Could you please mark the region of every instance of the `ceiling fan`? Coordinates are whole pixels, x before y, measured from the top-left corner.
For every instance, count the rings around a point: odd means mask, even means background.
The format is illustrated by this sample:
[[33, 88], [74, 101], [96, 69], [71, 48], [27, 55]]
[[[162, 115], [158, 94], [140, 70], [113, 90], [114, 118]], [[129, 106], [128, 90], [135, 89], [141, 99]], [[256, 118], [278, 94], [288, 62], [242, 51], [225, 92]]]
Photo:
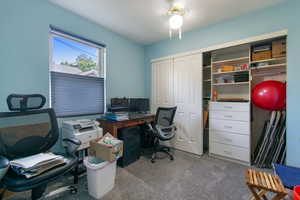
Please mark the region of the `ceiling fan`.
[[169, 17], [169, 36], [171, 40], [174, 31], [177, 32], [178, 32], [179, 39], [181, 40], [182, 36], [182, 32], [183, 18], [186, 12], [183, 4], [179, 2], [171, 1], [171, 5], [169, 10], [168, 10], [167, 14]]

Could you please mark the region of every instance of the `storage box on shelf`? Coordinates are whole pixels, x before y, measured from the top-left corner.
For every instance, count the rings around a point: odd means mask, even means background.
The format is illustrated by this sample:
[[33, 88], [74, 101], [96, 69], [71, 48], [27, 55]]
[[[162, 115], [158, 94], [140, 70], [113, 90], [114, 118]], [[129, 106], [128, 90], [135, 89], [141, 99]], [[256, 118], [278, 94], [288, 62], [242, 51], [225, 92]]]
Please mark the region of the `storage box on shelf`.
[[282, 40], [277, 40], [272, 42], [272, 57], [275, 58], [285, 57], [286, 55], [286, 39], [280, 39]]
[[256, 45], [252, 47], [252, 61], [256, 61], [260, 60], [271, 59], [272, 57], [272, 48], [271, 44], [267, 43], [264, 44]]
[[257, 61], [261, 60], [270, 59], [272, 58], [272, 52], [271, 50], [267, 50], [267, 51], [256, 52], [252, 52], [252, 61]]

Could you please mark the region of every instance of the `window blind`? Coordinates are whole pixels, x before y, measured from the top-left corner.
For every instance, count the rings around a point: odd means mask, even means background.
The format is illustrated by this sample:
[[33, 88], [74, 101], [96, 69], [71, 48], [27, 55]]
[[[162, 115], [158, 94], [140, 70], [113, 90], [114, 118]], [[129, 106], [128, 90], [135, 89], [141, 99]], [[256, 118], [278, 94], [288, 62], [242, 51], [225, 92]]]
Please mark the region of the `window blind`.
[[100, 48], [105, 48], [106, 46], [105, 44], [89, 39], [83, 37], [70, 32], [65, 31], [52, 25], [50, 25], [50, 31], [53, 33], [60, 35], [67, 36], [76, 40], [80, 40], [88, 44], [90, 44], [94, 46], [96, 46]]
[[64, 117], [95, 114], [100, 114], [104, 113], [104, 78], [84, 76], [80, 75], [70, 74], [51, 71], [51, 105], [54, 109], [58, 117]]

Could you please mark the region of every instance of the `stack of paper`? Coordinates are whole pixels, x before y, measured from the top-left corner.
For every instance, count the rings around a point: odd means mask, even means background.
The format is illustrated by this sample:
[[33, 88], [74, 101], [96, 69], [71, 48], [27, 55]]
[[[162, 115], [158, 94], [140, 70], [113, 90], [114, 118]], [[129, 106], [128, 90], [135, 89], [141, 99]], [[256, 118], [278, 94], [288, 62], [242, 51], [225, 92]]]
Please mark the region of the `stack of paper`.
[[30, 178], [39, 175], [44, 172], [55, 167], [57, 167], [65, 164], [66, 162], [63, 156], [52, 154], [54, 153], [42, 153], [31, 156], [14, 160], [10, 162], [11, 166], [14, 171], [20, 175], [24, 175], [26, 178]]
[[129, 120], [129, 116], [128, 113], [109, 113], [111, 114], [106, 114], [106, 119], [112, 120], [115, 121], [122, 121]]

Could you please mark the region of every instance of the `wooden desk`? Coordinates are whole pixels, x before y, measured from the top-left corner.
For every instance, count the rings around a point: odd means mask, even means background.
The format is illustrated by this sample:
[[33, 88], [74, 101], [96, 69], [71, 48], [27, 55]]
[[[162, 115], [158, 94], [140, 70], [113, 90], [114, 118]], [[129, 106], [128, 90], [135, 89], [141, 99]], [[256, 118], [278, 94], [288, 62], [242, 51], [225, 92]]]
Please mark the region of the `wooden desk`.
[[102, 119], [98, 119], [96, 120], [100, 123], [100, 127], [103, 128], [103, 135], [107, 133], [107, 132], [117, 138], [118, 129], [128, 127], [136, 126], [144, 124], [146, 122], [150, 122], [154, 121], [155, 117], [155, 115], [151, 114], [132, 114], [134, 115], [129, 115], [129, 120], [121, 121], [117, 121]]

